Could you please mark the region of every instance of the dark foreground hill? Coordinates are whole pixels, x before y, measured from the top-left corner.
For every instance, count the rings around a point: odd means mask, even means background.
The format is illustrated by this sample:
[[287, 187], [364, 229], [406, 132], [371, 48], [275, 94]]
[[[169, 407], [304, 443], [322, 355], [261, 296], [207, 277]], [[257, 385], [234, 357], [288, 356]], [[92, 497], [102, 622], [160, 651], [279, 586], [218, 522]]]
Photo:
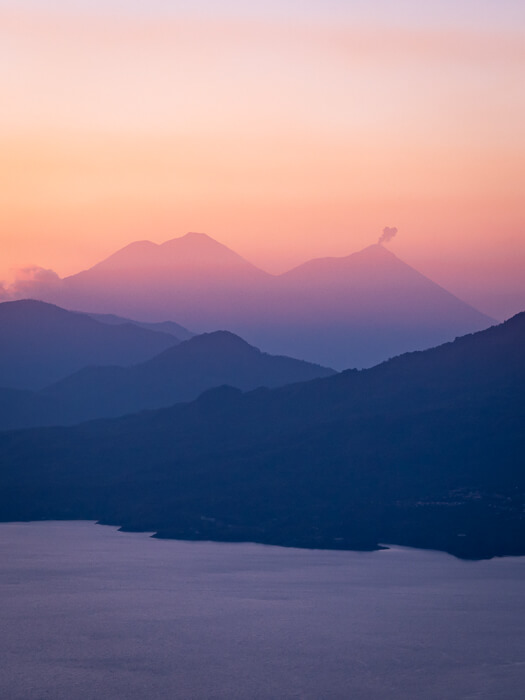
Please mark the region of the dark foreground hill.
[[242, 390], [249, 390], [261, 387], [276, 387], [334, 374], [333, 370], [292, 358], [268, 355], [251, 346], [239, 337], [225, 330], [198, 336], [166, 350], [150, 360], [131, 367], [88, 367], [39, 392], [17, 392], [0, 388], [0, 429], [36, 426], [70, 425], [94, 418], [119, 416], [147, 409], [165, 407], [184, 401], [194, 400], [205, 390], [227, 384]]
[[194, 539], [247, 540], [293, 546], [371, 549], [388, 542], [443, 550], [469, 558], [525, 553], [524, 493], [525, 415], [525, 314], [520, 314], [506, 323], [428, 351], [408, 354], [361, 372], [353, 371], [276, 390], [258, 390], [245, 394], [227, 387], [208, 392], [192, 403], [115, 420], [91, 422], [75, 427], [12, 432], [0, 434], [0, 517], [4, 519], [95, 518], [131, 529], [156, 531], [158, 536]]
[[170, 334], [139, 327], [132, 323], [113, 325], [99, 322], [86, 314], [69, 311], [47, 303], [27, 299], [18, 301], [0, 303], [0, 387], [23, 389], [39, 389], [68, 375], [87, 365], [131, 365], [151, 358], [179, 341]]

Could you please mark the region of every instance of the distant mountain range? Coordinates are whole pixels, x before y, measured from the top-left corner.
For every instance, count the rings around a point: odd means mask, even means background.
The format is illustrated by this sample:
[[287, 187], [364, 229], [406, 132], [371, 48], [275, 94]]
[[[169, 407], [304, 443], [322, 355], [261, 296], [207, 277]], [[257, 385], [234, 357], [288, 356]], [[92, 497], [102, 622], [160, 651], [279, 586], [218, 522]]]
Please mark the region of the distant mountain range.
[[23, 389], [39, 389], [66, 376], [88, 365], [130, 365], [148, 359], [181, 341], [171, 333], [143, 328], [131, 321], [120, 324], [102, 323], [86, 314], [67, 311], [54, 305], [32, 300], [0, 303], [0, 387]]
[[173, 321], [153, 322], [144, 322], [121, 317], [114, 314], [104, 314], [88, 313], [89, 316], [98, 322], [110, 325], [120, 325], [131, 324], [144, 329], [162, 333], [174, 336], [178, 342], [187, 340], [195, 335], [195, 334], [179, 324]]
[[[268, 355], [251, 346], [234, 334], [223, 330], [195, 337], [169, 348], [151, 359], [129, 367], [115, 366], [87, 367], [37, 392], [0, 388], [0, 430], [35, 426], [70, 425], [89, 419], [118, 416], [143, 410], [169, 406], [177, 402], [193, 400], [206, 390], [226, 384], [242, 390], [249, 390], [261, 387], [271, 388], [335, 374], [333, 370], [292, 358]], [[40, 303], [40, 310], [44, 310], [47, 305]]]
[[91, 418], [117, 416], [142, 410], [169, 406], [177, 402], [193, 400], [206, 390], [226, 384], [244, 391], [262, 387], [272, 388], [334, 374], [333, 370], [292, 358], [268, 355], [251, 346], [239, 337], [227, 331], [217, 331], [213, 333], [196, 336], [174, 347], [143, 363], [130, 367], [92, 367], [81, 370], [73, 375], [43, 390], [41, 394], [67, 406], [68, 414], [77, 422]]
[[259, 389], [244, 394], [227, 386], [204, 393], [197, 401], [117, 419], [96, 421], [69, 428], [45, 428], [0, 433], [0, 516], [1, 520], [70, 518], [97, 519], [132, 529], [158, 532], [158, 536], [191, 539], [244, 540], [307, 547], [374, 549], [384, 542], [445, 550], [466, 558], [525, 553], [525, 473], [523, 466], [525, 444], [525, 312], [500, 325], [424, 352], [409, 353], [367, 370], [355, 370], [278, 389]]
[[133, 243], [91, 268], [51, 285], [34, 283], [33, 296], [70, 308], [90, 312], [117, 314], [156, 322], [173, 319], [199, 333], [227, 329], [267, 352], [289, 355], [339, 369], [370, 366], [406, 351], [431, 347], [460, 335], [490, 326], [494, 321], [462, 301], [403, 262], [381, 245], [373, 245], [348, 257], [313, 260], [279, 276], [267, 274], [205, 234], [191, 233], [159, 245], [146, 241]]

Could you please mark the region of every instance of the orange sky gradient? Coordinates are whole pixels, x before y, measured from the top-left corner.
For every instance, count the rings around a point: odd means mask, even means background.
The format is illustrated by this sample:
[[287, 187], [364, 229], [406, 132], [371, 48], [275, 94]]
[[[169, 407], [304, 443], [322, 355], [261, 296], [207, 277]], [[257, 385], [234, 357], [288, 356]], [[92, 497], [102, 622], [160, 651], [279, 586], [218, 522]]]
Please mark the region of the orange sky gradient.
[[134, 239], [160, 242], [191, 230], [206, 232], [265, 269], [278, 273], [311, 257], [348, 254], [376, 241], [384, 226], [397, 226], [399, 233], [390, 246], [395, 254], [486, 312], [502, 318], [525, 307], [525, 86], [525, 46], [523, 24], [468, 26], [461, 24], [374, 23], [359, 16], [341, 21], [327, 12], [322, 22], [303, 17], [298, 9], [291, 18], [220, 15], [104, 13], [96, 9], [68, 11], [56, 3], [46, 12], [27, 4], [0, 3], [0, 74], [3, 106], [0, 112], [0, 280], [11, 280], [17, 268], [34, 265], [55, 269], [62, 277], [92, 265]]

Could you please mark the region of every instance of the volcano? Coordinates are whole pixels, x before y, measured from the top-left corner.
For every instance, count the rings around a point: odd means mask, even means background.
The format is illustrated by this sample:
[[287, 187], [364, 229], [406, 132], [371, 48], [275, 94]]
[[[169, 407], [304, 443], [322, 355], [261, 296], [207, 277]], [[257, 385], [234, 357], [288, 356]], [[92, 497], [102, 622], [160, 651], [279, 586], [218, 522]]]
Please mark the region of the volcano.
[[292, 356], [339, 369], [369, 367], [402, 352], [425, 349], [492, 325], [494, 321], [411, 267], [381, 245], [375, 244], [346, 257], [314, 259], [281, 275], [271, 275], [256, 267], [228, 248], [205, 234], [190, 233], [159, 245], [145, 240], [132, 243], [91, 268], [66, 278], [51, 290], [35, 288], [35, 294], [69, 309], [116, 314], [152, 322], [173, 320], [199, 333], [227, 329], [267, 352]]

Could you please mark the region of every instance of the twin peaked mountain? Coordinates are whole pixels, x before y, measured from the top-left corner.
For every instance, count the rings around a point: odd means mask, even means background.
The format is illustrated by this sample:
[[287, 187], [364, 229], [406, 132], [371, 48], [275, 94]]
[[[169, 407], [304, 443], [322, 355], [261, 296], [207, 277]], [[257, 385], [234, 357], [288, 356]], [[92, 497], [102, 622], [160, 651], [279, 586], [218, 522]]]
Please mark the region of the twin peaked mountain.
[[315, 259], [279, 276], [269, 275], [205, 234], [190, 233], [159, 245], [146, 241], [134, 242], [91, 268], [50, 285], [35, 285], [30, 295], [70, 309], [113, 314], [153, 321], [175, 320], [198, 333], [227, 329], [267, 352], [293, 356], [339, 369], [370, 366], [406, 351], [431, 347], [460, 335], [489, 327], [493, 321], [410, 267], [380, 245], [373, 245], [348, 257]]

